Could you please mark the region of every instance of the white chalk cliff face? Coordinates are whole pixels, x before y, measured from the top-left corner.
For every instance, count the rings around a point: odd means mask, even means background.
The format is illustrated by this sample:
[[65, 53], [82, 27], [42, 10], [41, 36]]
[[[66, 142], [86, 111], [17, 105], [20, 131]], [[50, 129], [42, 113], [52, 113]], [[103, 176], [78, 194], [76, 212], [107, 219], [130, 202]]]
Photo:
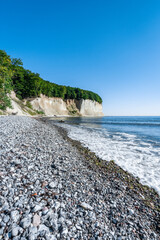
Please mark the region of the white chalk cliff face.
[[99, 103], [95, 101], [89, 100], [88, 99], [84, 100], [83, 99], [78, 102], [80, 102], [79, 111], [82, 116], [103, 116], [103, 113], [102, 104]]
[[103, 116], [102, 104], [99, 103], [95, 101], [89, 100], [83, 100], [83, 99], [78, 101], [78, 100], [71, 99], [64, 101], [60, 98], [54, 98], [52, 97], [50, 98], [43, 95], [41, 95], [41, 96], [32, 100], [31, 101], [32, 106], [35, 110], [42, 111], [47, 115], [49, 116], [54, 115], [71, 115], [75, 114], [83, 116]]
[[65, 102], [60, 98], [50, 98], [43, 95], [39, 96], [41, 97], [36, 98], [33, 100], [31, 102], [33, 109], [40, 111], [42, 111], [46, 114], [44, 115], [68, 115], [68, 111], [67, 111]]

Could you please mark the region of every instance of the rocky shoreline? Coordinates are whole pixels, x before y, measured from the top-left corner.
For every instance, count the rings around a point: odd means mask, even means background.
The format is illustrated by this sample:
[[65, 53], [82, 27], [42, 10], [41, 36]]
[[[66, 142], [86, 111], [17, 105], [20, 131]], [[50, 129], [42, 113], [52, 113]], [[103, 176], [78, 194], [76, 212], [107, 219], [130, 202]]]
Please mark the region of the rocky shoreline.
[[142, 187], [136, 179], [126, 173], [113, 163], [104, 163], [77, 142], [68, 138], [64, 130], [50, 124], [46, 120], [38, 121], [29, 117], [11, 116], [0, 117], [0, 193], [0, 239], [28, 240], [41, 239], [49, 239], [53, 240], [58, 239], [113, 239], [117, 240], [128, 239], [160, 239], [159, 210], [159, 197], [154, 190]]

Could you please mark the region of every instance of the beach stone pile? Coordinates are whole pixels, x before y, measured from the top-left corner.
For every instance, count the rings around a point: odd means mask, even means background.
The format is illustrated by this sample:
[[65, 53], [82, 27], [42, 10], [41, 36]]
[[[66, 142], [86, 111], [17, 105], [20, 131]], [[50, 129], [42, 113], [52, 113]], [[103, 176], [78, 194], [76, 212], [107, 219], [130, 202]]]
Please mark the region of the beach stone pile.
[[62, 239], [69, 239], [73, 240], [78, 239], [95, 239], [99, 240], [106, 239], [113, 239], [117, 240], [130, 239], [147, 239], [151, 240], [160, 239], [157, 231], [153, 228], [154, 222], [153, 213], [151, 209], [144, 206], [138, 198], [134, 198], [127, 194], [126, 186], [122, 182], [114, 181], [110, 182], [105, 176], [98, 172], [88, 168], [78, 150], [62, 137], [55, 126], [51, 126], [44, 123], [28, 117], [12, 116], [2, 116], [0, 119], [0, 239], [28, 240], [43, 239], [51, 240]]

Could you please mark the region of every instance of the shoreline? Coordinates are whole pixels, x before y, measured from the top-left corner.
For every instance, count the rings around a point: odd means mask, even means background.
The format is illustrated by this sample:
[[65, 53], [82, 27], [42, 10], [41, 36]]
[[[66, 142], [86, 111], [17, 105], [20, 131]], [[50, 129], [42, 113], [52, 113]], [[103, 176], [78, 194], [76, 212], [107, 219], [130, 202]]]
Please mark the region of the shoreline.
[[[28, 117], [9, 116], [0, 118], [1, 131], [0, 132], [0, 178], [1, 182], [0, 189], [0, 239], [30, 239], [35, 240], [40, 238], [52, 240], [75, 239], [93, 239], [97, 240], [108, 239], [145, 239], [158, 240], [160, 235], [159, 216], [158, 211], [152, 208], [145, 203], [136, 192], [131, 189], [125, 184], [124, 173], [112, 163], [103, 166], [101, 160], [87, 149], [81, 146], [79, 142], [69, 139], [65, 132], [61, 129], [51, 124], [45, 119], [35, 119]], [[154, 195], [153, 202], [156, 198], [155, 192], [150, 192], [151, 196]], [[107, 168], [107, 172], [103, 171]]]
[[[64, 128], [51, 123], [50, 122], [51, 119], [46, 119], [40, 118], [39, 120], [45, 122], [43, 123], [48, 124], [57, 128], [59, 133], [62, 135], [63, 139], [69, 141], [72, 145], [72, 146], [77, 148], [80, 154], [84, 157], [86, 165], [93, 170], [97, 172], [106, 176], [106, 174], [109, 175], [110, 181], [117, 179], [125, 184], [127, 188], [127, 194], [128, 194], [137, 199], [145, 205], [153, 210], [157, 216], [158, 221], [160, 221], [160, 197], [158, 193], [157, 193], [155, 189], [141, 183], [140, 184], [140, 179], [127, 171], [124, 170], [119, 166], [112, 160], [108, 162], [100, 158], [93, 152], [88, 148], [83, 146], [80, 141], [71, 139], [68, 135], [66, 130]], [[157, 227], [158, 232], [160, 233], [160, 223]]]
[[52, 124], [49, 121], [53, 119], [45, 118], [46, 119], [41, 118], [39, 119], [43, 121], [47, 124], [54, 125], [58, 130], [61, 135], [62, 135], [64, 139], [66, 139], [71, 142], [71, 144], [77, 148], [81, 154], [85, 157], [86, 161], [87, 164], [92, 165], [92, 168], [95, 169], [95, 166], [101, 171], [105, 174], [109, 172], [112, 173], [117, 174], [117, 177], [121, 178], [122, 181], [126, 183], [129, 189], [132, 190], [139, 195], [144, 203], [146, 202], [150, 207], [160, 212], [160, 196], [155, 189], [141, 183], [140, 184], [140, 179], [132, 174], [125, 170], [124, 170], [112, 160], [108, 162], [98, 157], [94, 152], [90, 151], [90, 149], [82, 145], [80, 141], [71, 139], [68, 135], [66, 130], [62, 127], [55, 125], [54, 123]]

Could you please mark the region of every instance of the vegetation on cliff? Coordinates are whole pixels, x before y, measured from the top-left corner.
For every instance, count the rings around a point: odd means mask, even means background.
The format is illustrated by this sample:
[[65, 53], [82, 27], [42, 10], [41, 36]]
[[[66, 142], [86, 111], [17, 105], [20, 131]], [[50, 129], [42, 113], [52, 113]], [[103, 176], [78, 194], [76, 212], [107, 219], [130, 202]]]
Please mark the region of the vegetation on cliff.
[[87, 99], [94, 100], [102, 104], [102, 99], [98, 94], [78, 88], [68, 87], [70, 86], [64, 86], [49, 82], [42, 79], [38, 73], [34, 73], [29, 70], [25, 69], [21, 60], [16, 58], [12, 58], [4, 51], [0, 49], [0, 109], [4, 110], [8, 107], [10, 107], [10, 101], [8, 95], [12, 89], [14, 90], [18, 98], [21, 99], [35, 97], [39, 97], [41, 93], [49, 97], [58, 97], [64, 99], [76, 99], [78, 100], [83, 99]]
[[10, 58], [4, 51], [0, 51], [0, 109], [5, 111], [6, 107], [11, 107], [11, 104], [9, 99], [7, 95], [10, 91], [12, 88], [12, 83], [11, 85], [12, 80], [11, 80], [13, 75], [13, 71], [11, 67], [12, 65], [11, 59]]

